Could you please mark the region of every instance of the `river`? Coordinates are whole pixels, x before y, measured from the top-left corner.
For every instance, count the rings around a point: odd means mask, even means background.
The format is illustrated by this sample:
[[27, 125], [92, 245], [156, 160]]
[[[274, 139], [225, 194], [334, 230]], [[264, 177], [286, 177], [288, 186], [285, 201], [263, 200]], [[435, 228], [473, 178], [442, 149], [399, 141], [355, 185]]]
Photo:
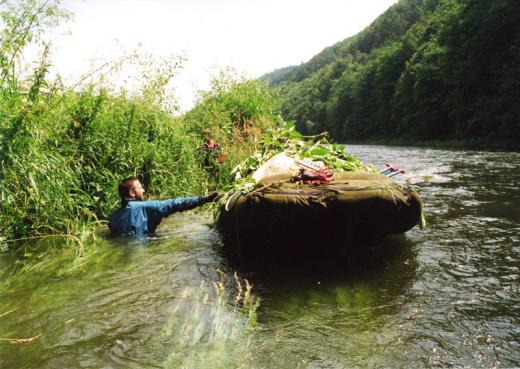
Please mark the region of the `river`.
[[240, 271], [220, 255], [221, 240], [208, 218], [192, 214], [177, 214], [164, 221], [155, 237], [142, 240], [122, 239], [101, 239], [93, 254], [72, 264], [73, 252], [56, 250], [52, 258], [29, 254], [24, 259], [35, 258], [23, 273], [8, 277], [8, 272], [22, 263], [21, 257], [10, 254], [0, 255], [0, 267], [4, 270], [0, 286], [0, 368], [375, 368], [501, 368], [520, 367], [520, 153], [437, 150], [432, 149], [352, 145], [346, 149], [364, 161], [383, 167], [386, 161], [408, 171], [396, 181], [410, 183], [418, 188], [424, 201], [428, 227], [422, 230], [416, 227], [404, 235], [389, 237], [371, 260], [317, 269], [293, 269], [269, 273]]

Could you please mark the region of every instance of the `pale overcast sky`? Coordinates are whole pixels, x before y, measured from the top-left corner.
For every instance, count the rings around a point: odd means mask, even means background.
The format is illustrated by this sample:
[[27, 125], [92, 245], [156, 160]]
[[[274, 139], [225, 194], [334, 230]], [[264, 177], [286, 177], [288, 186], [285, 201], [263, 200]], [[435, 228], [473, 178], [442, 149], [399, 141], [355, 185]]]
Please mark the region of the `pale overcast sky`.
[[273, 70], [307, 61], [326, 47], [358, 33], [398, 0], [131, 0], [62, 0], [62, 6], [74, 12], [74, 19], [67, 24], [72, 34], [55, 39], [54, 67], [67, 79], [71, 80], [91, 69], [89, 61], [94, 58], [110, 59], [138, 47], [143, 51], [159, 56], [184, 54], [187, 59], [183, 64], [184, 68], [175, 80], [176, 95], [183, 109], [191, 107], [197, 91], [208, 88], [209, 81], [221, 68], [232, 67], [248, 77], [255, 78]]

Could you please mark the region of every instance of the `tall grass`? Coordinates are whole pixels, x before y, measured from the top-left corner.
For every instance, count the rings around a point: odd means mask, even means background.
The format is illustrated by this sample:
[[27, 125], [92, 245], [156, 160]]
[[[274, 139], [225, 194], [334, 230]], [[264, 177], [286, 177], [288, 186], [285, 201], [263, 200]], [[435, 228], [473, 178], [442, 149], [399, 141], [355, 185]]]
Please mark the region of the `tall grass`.
[[190, 111], [183, 116], [183, 121], [187, 132], [195, 136], [202, 137], [205, 130], [222, 146], [226, 158], [224, 162], [211, 169], [209, 179], [214, 187], [221, 190], [227, 188], [231, 180], [230, 172], [237, 165], [255, 152], [260, 144], [261, 139], [266, 131], [279, 126], [283, 123], [279, 108], [279, 97], [269, 90], [267, 85], [254, 80], [246, 80], [235, 75], [228, 70], [223, 72], [213, 80], [211, 90], [203, 93], [200, 102]]
[[[140, 93], [130, 95], [122, 91], [115, 93], [99, 82], [74, 88], [65, 86], [58, 78], [50, 81], [48, 74], [50, 55], [49, 47], [44, 45], [40, 56], [28, 77], [24, 77], [12, 66], [19, 61], [18, 53], [45, 28], [31, 28], [34, 21], [40, 25], [57, 23], [43, 20], [62, 16], [55, 2], [38, 3], [28, 0], [20, 3], [25, 11], [4, 10], [11, 20], [2, 24], [0, 58], [0, 68], [3, 78], [0, 87], [0, 242], [25, 237], [51, 234], [88, 235], [95, 226], [120, 205], [116, 187], [122, 178], [132, 175], [140, 177], [150, 197], [161, 198], [205, 193], [209, 187], [222, 188], [232, 167], [254, 150], [256, 137], [266, 128], [278, 124], [277, 103], [266, 87], [254, 81], [220, 78], [215, 80], [211, 91], [204, 93], [194, 110], [178, 118], [165, 109], [165, 88], [177, 72], [178, 61], [148, 71]], [[202, 131], [209, 128], [229, 156], [224, 163], [208, 169], [201, 161], [198, 149], [203, 142]], [[30, 30], [17, 36], [19, 48], [13, 49], [8, 42], [14, 31], [8, 27]]]

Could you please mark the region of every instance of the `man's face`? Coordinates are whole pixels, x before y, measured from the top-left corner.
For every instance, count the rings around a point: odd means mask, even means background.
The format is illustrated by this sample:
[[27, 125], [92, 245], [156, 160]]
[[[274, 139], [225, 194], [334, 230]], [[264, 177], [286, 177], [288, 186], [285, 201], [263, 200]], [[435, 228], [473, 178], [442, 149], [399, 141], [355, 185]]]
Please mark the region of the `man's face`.
[[136, 180], [133, 185], [132, 189], [130, 191], [130, 195], [131, 197], [141, 201], [145, 200], [144, 199], [144, 193], [145, 191], [140, 182], [141, 181]]

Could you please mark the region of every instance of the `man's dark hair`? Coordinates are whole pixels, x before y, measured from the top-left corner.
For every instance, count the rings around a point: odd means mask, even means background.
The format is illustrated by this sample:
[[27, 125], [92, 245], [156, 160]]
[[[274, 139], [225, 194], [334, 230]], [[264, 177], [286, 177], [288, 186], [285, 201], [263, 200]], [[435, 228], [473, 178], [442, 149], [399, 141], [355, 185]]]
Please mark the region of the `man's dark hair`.
[[138, 180], [138, 178], [133, 177], [129, 177], [124, 179], [119, 183], [118, 190], [122, 203], [125, 203], [127, 198], [129, 197], [129, 193], [132, 188], [134, 184], [134, 182]]

